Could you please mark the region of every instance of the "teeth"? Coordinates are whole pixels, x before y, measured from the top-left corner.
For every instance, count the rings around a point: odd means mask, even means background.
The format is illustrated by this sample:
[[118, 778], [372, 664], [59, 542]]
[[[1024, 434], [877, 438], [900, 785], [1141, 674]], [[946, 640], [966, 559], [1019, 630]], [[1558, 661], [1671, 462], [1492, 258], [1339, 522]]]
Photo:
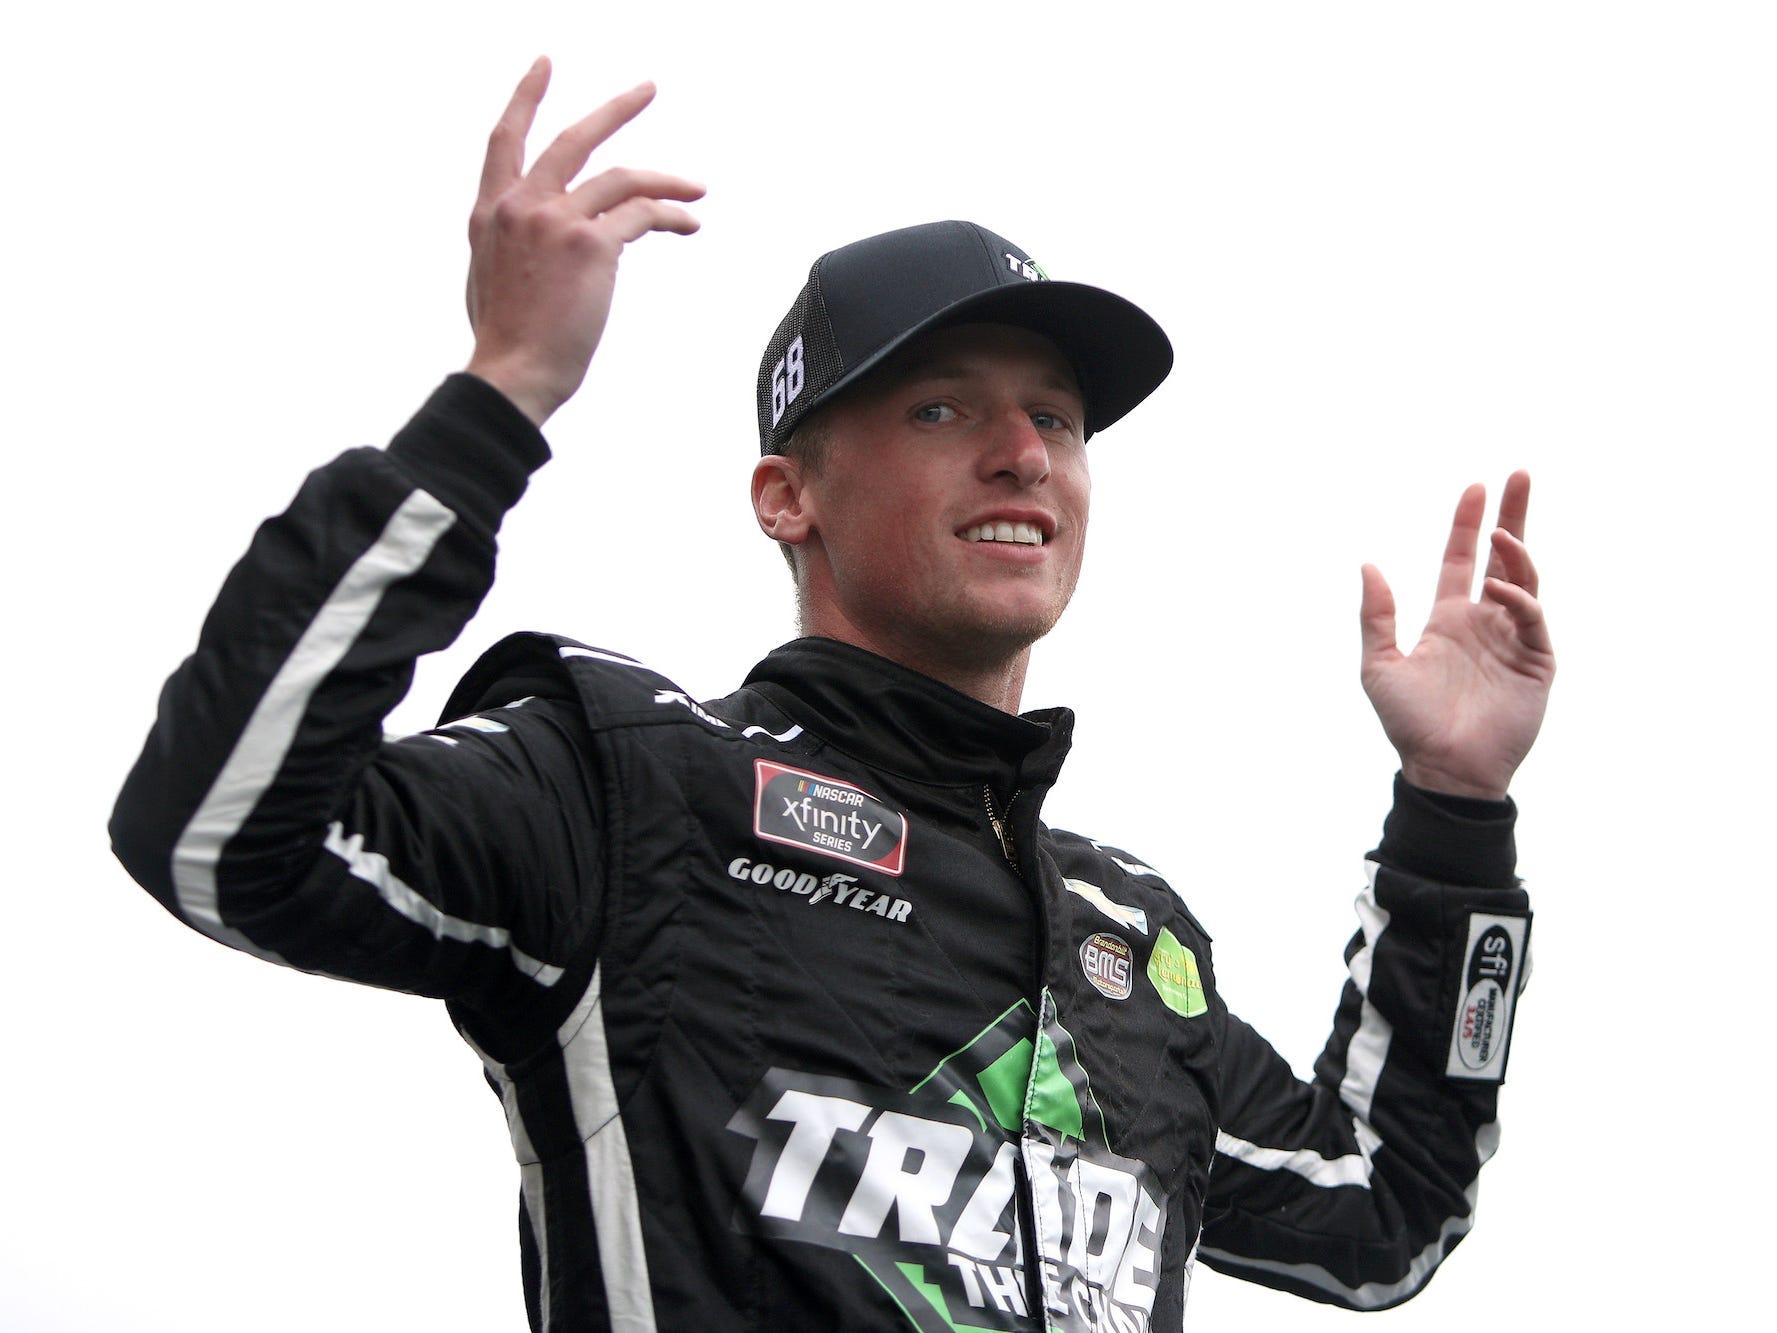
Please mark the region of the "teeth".
[[1003, 542], [1030, 545], [1042, 545], [1043, 541], [1041, 530], [1032, 524], [1022, 522], [1016, 523], [1001, 521], [996, 523], [980, 525], [967, 529], [962, 535], [968, 542]]

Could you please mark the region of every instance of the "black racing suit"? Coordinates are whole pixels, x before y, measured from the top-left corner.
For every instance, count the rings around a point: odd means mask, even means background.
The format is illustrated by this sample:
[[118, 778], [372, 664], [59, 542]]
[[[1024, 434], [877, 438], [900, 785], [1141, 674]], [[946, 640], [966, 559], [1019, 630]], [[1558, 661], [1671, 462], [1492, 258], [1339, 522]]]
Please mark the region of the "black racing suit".
[[1333, 1035], [1307, 1085], [1220, 1001], [1207, 936], [1175, 890], [1135, 856], [1041, 824], [1072, 730], [1065, 709], [1012, 717], [857, 648], [811, 638], [778, 649], [730, 697], [701, 704], [628, 657], [541, 635], [518, 635], [495, 647], [460, 685], [436, 731], [389, 741], [379, 723], [408, 687], [414, 659], [453, 640], [491, 584], [496, 526], [547, 453], [540, 436], [496, 391], [453, 376], [386, 450], [356, 449], [313, 474], [288, 512], [263, 526], [163, 696], [159, 718], [113, 816], [113, 843], [129, 870], [183, 921], [238, 948], [303, 969], [443, 998], [503, 1103], [522, 1174], [521, 1252], [533, 1328], [1126, 1328], [1178, 1327], [1194, 1259], [1315, 1298], [1371, 1309], [1409, 1298], [1468, 1227], [1528, 943], [1527, 899], [1513, 881], [1509, 805], [1430, 797], [1402, 784], [1370, 871]]

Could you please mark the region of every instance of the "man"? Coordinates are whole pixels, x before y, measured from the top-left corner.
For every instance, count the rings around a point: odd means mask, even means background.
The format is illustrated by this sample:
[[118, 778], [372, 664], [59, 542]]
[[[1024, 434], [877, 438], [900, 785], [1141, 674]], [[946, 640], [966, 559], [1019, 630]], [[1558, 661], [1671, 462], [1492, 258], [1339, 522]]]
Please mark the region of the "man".
[[487, 654], [454, 693], [438, 731], [386, 742], [379, 721], [406, 690], [415, 658], [454, 639], [491, 583], [495, 530], [548, 452], [537, 429], [579, 385], [603, 329], [621, 247], [650, 231], [692, 232], [690, 181], [615, 169], [572, 185], [592, 150], [648, 102], [645, 85], [566, 130], [525, 173], [522, 147], [548, 75], [539, 61], [492, 135], [471, 231], [474, 354], [385, 450], [355, 450], [316, 472], [231, 574], [118, 802], [113, 844], [134, 875], [189, 925], [273, 962], [442, 997], [503, 1102], [522, 1176], [521, 1255], [533, 1328], [1139, 1328], [1180, 1322], [1193, 1258], [1321, 1300], [1375, 1309], [1410, 1297], [1468, 1225], [1528, 946], [1528, 903], [1514, 882], [1506, 785], [1535, 735], [1553, 665], [1521, 535], [1528, 482], [1509, 482], [1482, 600], [1467, 598], [1484, 497], [1473, 487], [1459, 505], [1431, 626], [1410, 657], [1396, 651], [1387, 585], [1365, 571], [1365, 680], [1404, 767], [1361, 909], [1346, 993], [1314, 1083], [1304, 1085], [1218, 996], [1207, 936], [1173, 888], [1138, 858], [1039, 822], [1073, 725], [1064, 709], [1017, 716], [1028, 653], [1072, 594], [1089, 514], [1086, 443], [1160, 383], [1172, 353], [1151, 319], [1110, 293], [1048, 281], [1025, 253], [981, 227], [949, 222], [871, 238], [822, 258], [760, 366], [759, 525], [791, 552], [805, 637], [769, 655], [736, 693], [705, 705], [625, 655], [546, 635], [516, 635]]

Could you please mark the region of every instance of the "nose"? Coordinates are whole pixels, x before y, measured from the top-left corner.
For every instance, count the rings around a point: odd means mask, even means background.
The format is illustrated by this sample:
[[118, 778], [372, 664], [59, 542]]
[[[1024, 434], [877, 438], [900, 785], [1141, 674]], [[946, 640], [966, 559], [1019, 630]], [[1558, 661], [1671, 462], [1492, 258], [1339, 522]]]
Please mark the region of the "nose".
[[992, 424], [992, 437], [981, 457], [982, 478], [1010, 477], [1021, 488], [1033, 487], [1045, 481], [1050, 474], [1050, 459], [1047, 441], [1021, 408], [1001, 413]]

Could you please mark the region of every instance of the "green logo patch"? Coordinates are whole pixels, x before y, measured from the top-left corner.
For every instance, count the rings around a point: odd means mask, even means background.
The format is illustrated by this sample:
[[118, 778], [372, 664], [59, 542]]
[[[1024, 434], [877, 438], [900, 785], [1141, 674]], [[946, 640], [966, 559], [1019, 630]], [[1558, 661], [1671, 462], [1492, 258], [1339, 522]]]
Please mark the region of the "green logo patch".
[[1147, 965], [1146, 974], [1164, 1003], [1176, 1013], [1187, 1019], [1207, 1013], [1208, 1005], [1196, 960], [1192, 950], [1179, 942], [1169, 929], [1162, 927]]

